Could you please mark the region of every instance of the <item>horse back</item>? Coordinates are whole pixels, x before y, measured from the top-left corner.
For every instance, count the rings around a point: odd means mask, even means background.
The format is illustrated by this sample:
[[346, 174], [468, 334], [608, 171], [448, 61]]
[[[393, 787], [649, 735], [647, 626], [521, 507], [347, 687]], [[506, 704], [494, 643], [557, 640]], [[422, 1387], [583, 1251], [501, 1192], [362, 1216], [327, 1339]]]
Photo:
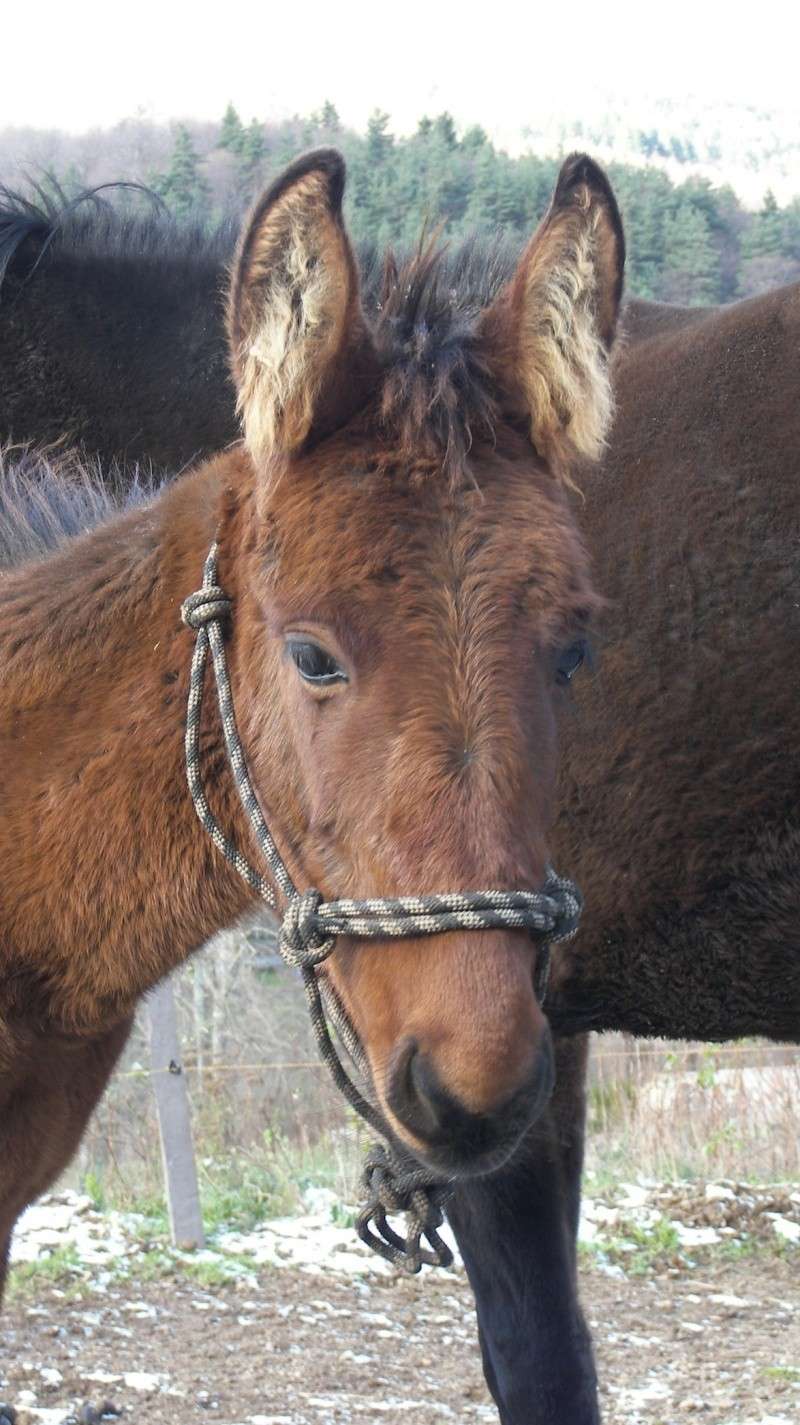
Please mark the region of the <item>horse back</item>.
[[757, 1033], [800, 1039], [800, 887], [796, 870], [800, 844], [800, 407], [800, 286], [795, 285], [725, 308], [683, 313], [675, 309], [634, 311], [616, 368], [617, 419], [604, 467], [585, 479], [584, 533], [594, 554], [597, 585], [608, 601], [600, 632], [597, 675], [576, 692], [576, 714], [564, 726], [564, 796], [558, 830], [559, 856], [574, 867], [587, 896], [587, 919], [576, 947], [566, 1023], [696, 1038], [722, 1038]]

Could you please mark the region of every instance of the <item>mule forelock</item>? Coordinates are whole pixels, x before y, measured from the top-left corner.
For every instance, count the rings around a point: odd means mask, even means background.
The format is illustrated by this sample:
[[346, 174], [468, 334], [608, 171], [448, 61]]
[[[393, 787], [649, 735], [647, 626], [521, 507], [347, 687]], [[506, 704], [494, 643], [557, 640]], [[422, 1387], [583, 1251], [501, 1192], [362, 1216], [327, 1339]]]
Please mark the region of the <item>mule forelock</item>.
[[470, 282], [469, 264], [459, 272], [454, 269], [447, 250], [430, 242], [401, 264], [389, 252], [384, 264], [384, 281], [375, 321], [375, 339], [383, 370], [379, 402], [379, 420], [399, 445], [399, 455], [416, 465], [430, 463], [452, 480], [463, 473], [474, 439], [492, 440], [498, 416], [498, 395], [479, 332], [486, 273], [483, 263], [484, 284]]

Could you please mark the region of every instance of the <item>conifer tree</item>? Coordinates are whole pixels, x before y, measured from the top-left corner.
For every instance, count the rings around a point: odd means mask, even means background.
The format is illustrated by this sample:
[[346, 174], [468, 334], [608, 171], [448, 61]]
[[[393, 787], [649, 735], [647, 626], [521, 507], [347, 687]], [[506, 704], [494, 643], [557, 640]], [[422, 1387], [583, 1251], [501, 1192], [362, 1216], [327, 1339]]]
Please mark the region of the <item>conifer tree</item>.
[[258, 171], [265, 156], [266, 146], [263, 127], [255, 117], [244, 132], [239, 152], [243, 174], [248, 177], [254, 176]]
[[[410, 137], [394, 137], [389, 114], [376, 108], [364, 134], [344, 127], [334, 104], [327, 99], [318, 111], [264, 127], [255, 120], [245, 127], [232, 103], [228, 105], [219, 130], [219, 149], [206, 168], [216, 201], [225, 204], [233, 198], [237, 181], [248, 198], [263, 181], [266, 167], [278, 168], [311, 144], [333, 140], [344, 149], [348, 164], [347, 218], [356, 241], [412, 247], [426, 224], [431, 232], [442, 221], [449, 239], [477, 232], [524, 242], [548, 205], [560, 160], [529, 152], [513, 157], [496, 149], [485, 130], [475, 124], [459, 137], [450, 113], [422, 117]], [[628, 295], [694, 304], [724, 301], [773, 287], [800, 277], [800, 197], [782, 208], [769, 192], [759, 213], [746, 212], [733, 190], [690, 175], [677, 187], [660, 167], [611, 163], [610, 174], [622, 213], [628, 244], [626, 284]], [[178, 215], [190, 214], [211, 200], [205, 172], [186, 127], [176, 127], [168, 171], [150, 180]], [[654, 156], [691, 158], [691, 139], [653, 130], [637, 135], [641, 150]], [[78, 185], [75, 168], [60, 180], [69, 192]], [[598, 137], [588, 128], [584, 139], [589, 147]]]
[[785, 237], [785, 251], [790, 258], [800, 261], [800, 197], [793, 200], [784, 211]]
[[326, 99], [323, 104], [319, 117], [320, 128], [332, 135], [340, 132], [342, 127], [338, 112], [335, 106], [331, 101]]
[[765, 195], [763, 207], [753, 218], [742, 244], [742, 257], [747, 258], [773, 256], [781, 253], [784, 247], [784, 219], [773, 192], [769, 189]]
[[366, 158], [368, 163], [374, 165], [380, 165], [386, 160], [394, 144], [394, 139], [388, 128], [390, 117], [386, 112], [376, 109], [369, 117], [366, 139]]
[[485, 130], [479, 125], [473, 125], [465, 132], [461, 141], [461, 148], [467, 152], [477, 152], [488, 143], [488, 137]]
[[632, 170], [621, 166], [615, 168], [610, 175], [622, 213], [625, 230], [627, 251], [626, 266], [626, 285], [631, 294], [651, 300], [659, 296], [661, 275], [665, 259], [665, 222], [675, 203], [675, 191], [667, 176], [657, 169], [645, 170]]
[[179, 217], [184, 217], [201, 207], [208, 196], [208, 189], [200, 169], [200, 161], [194, 147], [188, 128], [184, 125], [177, 125], [175, 141], [168, 171], [158, 179], [154, 185]]
[[436, 118], [433, 124], [433, 130], [437, 138], [449, 149], [455, 148], [457, 141], [455, 125], [451, 115], [446, 110]]
[[693, 204], [688, 197], [683, 197], [666, 219], [664, 227], [664, 266], [660, 275], [658, 296], [663, 300], [688, 305], [705, 305], [717, 300], [719, 292], [719, 263], [708, 220], [703, 212]]
[[219, 148], [226, 149], [238, 155], [242, 153], [245, 137], [245, 130], [238, 113], [231, 102], [229, 103], [223, 116], [218, 144]]
[[750, 224], [741, 244], [741, 256], [737, 276], [737, 295], [748, 296], [769, 290], [800, 277], [800, 244], [797, 240], [797, 201], [784, 210], [780, 210], [773, 192], [767, 191], [761, 211], [750, 217]]

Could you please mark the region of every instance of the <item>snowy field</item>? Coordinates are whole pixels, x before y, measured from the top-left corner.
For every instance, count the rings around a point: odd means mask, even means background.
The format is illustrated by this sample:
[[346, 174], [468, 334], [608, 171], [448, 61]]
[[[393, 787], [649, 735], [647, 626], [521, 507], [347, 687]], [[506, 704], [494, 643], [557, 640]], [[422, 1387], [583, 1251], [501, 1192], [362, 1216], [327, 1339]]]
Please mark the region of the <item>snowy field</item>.
[[[0, 1333], [0, 1399], [16, 1407], [18, 1425], [95, 1425], [103, 1418], [172, 1425], [213, 1420], [223, 1425], [350, 1425], [376, 1419], [391, 1425], [433, 1425], [438, 1421], [497, 1421], [481, 1377], [470, 1293], [461, 1268], [402, 1279], [359, 1244], [331, 1193], [310, 1189], [303, 1216], [270, 1220], [247, 1232], [220, 1231], [203, 1252], [176, 1253], [154, 1238], [141, 1216], [97, 1212], [88, 1198], [67, 1192], [52, 1194], [27, 1211], [16, 1236], [13, 1257], [18, 1269]], [[800, 1418], [800, 1186], [672, 1185], [639, 1183], [601, 1193], [588, 1191], [581, 1229], [583, 1298], [597, 1344], [606, 1425], [674, 1425], [691, 1420], [710, 1425], [796, 1425]]]

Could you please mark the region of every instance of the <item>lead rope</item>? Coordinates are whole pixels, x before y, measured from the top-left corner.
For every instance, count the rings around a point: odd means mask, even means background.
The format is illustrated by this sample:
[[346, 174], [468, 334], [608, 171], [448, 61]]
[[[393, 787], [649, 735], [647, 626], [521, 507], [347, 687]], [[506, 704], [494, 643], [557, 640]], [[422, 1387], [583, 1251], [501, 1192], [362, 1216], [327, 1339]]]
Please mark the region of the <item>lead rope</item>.
[[[372, 939], [410, 938], [452, 930], [526, 929], [542, 941], [537, 963], [537, 992], [541, 1001], [546, 993], [550, 946], [575, 934], [582, 904], [577, 887], [548, 868], [543, 891], [490, 891], [382, 899], [325, 901], [317, 890], [298, 891], [266, 825], [250, 779], [236, 723], [224, 645], [223, 626], [232, 609], [231, 601], [217, 583], [217, 542], [213, 543], [204, 565], [202, 587], [182, 603], [181, 620], [197, 634], [190, 671], [185, 743], [187, 781], [197, 816], [219, 851], [245, 881], [273, 910], [277, 910], [276, 892], [220, 828], [207, 802], [200, 769], [200, 723], [206, 664], [210, 649], [225, 744], [237, 791], [259, 847], [285, 903], [277, 949], [287, 964], [300, 970], [318, 1050], [334, 1082], [351, 1106], [384, 1141], [370, 1150], [361, 1180], [366, 1200], [355, 1222], [360, 1239], [388, 1261], [414, 1274], [424, 1265], [450, 1266], [453, 1254], [439, 1234], [451, 1188], [394, 1145], [382, 1117], [348, 1075], [332, 1041], [325, 1015], [317, 969], [332, 952], [338, 936]], [[334, 996], [332, 1014], [346, 1049], [358, 1067], [366, 1065], [362, 1045]], [[407, 1214], [407, 1234], [402, 1238], [388, 1222], [387, 1215]]]

